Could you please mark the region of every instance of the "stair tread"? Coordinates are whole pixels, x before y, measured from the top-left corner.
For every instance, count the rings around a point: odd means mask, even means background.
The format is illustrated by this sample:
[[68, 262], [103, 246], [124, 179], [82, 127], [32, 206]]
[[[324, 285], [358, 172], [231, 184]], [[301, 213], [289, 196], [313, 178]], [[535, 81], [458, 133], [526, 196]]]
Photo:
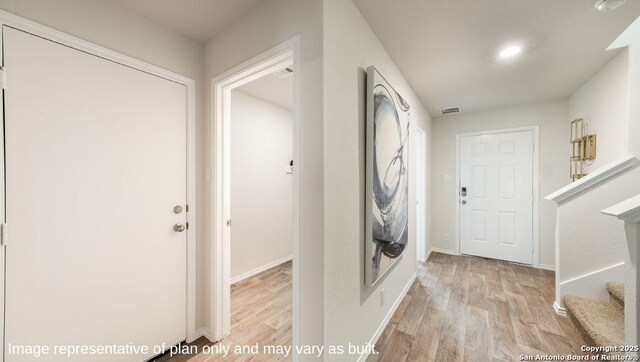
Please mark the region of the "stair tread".
[[607, 285], [607, 289], [610, 296], [614, 301], [618, 303], [622, 306], [624, 306], [624, 284], [622, 283], [612, 282], [608, 282]]
[[573, 296], [564, 296], [563, 301], [569, 315], [576, 325], [576, 326], [587, 342], [597, 346], [608, 346], [624, 344], [624, 311], [611, 302], [604, 302]]

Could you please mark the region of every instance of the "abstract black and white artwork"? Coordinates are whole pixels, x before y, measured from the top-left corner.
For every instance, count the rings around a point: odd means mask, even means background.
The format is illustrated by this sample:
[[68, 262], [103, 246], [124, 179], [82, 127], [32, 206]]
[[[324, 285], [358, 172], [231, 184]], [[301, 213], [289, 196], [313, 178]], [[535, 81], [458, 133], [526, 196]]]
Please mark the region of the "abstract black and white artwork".
[[410, 106], [381, 75], [372, 65], [367, 71], [367, 142], [366, 162], [367, 182], [366, 197], [367, 201], [366, 212], [366, 247], [365, 274], [367, 283], [372, 286], [389, 270], [400, 257], [407, 246], [408, 238], [408, 171], [410, 115]]

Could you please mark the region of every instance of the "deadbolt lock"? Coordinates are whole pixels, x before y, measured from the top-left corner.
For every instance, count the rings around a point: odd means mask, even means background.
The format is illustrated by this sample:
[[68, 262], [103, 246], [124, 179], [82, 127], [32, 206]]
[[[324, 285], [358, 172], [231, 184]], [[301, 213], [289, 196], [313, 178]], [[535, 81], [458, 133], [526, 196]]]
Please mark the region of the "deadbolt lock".
[[182, 232], [186, 230], [184, 229], [186, 229], [184, 225], [179, 224], [175, 224], [173, 228], [174, 231], [177, 232]]
[[183, 207], [179, 205], [178, 205], [173, 208], [173, 212], [176, 214], [181, 214], [183, 211]]

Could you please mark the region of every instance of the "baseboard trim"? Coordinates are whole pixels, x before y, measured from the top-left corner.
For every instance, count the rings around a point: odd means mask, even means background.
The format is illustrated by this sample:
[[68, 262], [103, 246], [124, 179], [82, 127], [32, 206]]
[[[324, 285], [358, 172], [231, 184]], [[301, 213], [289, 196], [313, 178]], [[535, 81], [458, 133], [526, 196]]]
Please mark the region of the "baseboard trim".
[[211, 342], [215, 342], [212, 336], [211, 332], [208, 328], [204, 327], [202, 327], [196, 331], [195, 339], [197, 339], [203, 337], [204, 337]]
[[559, 283], [562, 286], [577, 281], [581, 279], [587, 278], [598, 274], [604, 272], [618, 268], [624, 266], [625, 262], [620, 262], [609, 266], [581, 275]]
[[555, 311], [558, 315], [566, 317], [567, 315], [566, 309], [560, 306], [557, 301], [554, 301], [553, 306], [553, 307]]
[[564, 296], [569, 295], [590, 299], [604, 301], [609, 301], [609, 295], [606, 286], [606, 282], [624, 282], [625, 278], [625, 262], [620, 262], [613, 265], [592, 271], [567, 280], [561, 281], [557, 284], [557, 290], [560, 302]]
[[552, 271], [555, 271], [555, 266], [553, 265], [542, 264], [538, 264], [538, 268], [541, 269]]
[[427, 251], [425, 258], [425, 260], [426, 262], [429, 258], [432, 252], [432, 248], [429, 248]]
[[292, 254], [286, 257], [275, 261], [260, 267], [247, 272], [242, 274], [230, 279], [230, 284], [234, 284], [243, 280], [251, 277], [272, 268], [292, 260]]
[[[369, 342], [369, 346], [374, 346], [377, 341], [378, 340], [402, 301], [405, 297], [414, 281], [416, 280], [418, 274], [414, 273], [413, 274], [398, 297], [385, 317], [372, 337]], [[357, 361], [360, 362], [365, 361], [370, 354], [366, 352], [361, 354]]]
[[455, 251], [447, 249], [438, 248], [434, 247], [431, 247], [429, 254], [433, 253], [431, 252], [436, 252], [445, 254], [454, 255], [458, 255]]

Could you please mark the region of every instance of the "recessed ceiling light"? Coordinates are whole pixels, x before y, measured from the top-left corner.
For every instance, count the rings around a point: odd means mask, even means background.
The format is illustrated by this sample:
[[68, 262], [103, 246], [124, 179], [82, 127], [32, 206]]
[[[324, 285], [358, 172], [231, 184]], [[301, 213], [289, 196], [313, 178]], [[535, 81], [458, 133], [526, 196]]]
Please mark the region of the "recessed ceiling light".
[[499, 56], [502, 58], [511, 58], [517, 55], [522, 51], [522, 47], [520, 46], [508, 46], [500, 51]]
[[600, 11], [606, 11], [615, 9], [620, 6], [626, 2], [626, 0], [597, 0], [594, 5], [595, 8]]

